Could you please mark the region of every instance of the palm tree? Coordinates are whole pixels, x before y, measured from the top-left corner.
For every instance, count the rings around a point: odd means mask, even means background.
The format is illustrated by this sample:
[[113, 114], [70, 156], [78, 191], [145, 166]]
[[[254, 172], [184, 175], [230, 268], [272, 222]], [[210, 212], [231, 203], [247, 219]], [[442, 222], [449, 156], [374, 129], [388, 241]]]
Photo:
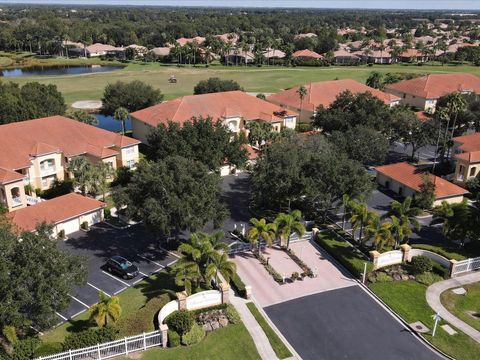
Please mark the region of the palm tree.
[[478, 232], [476, 225], [478, 222], [478, 206], [469, 206], [465, 199], [462, 203], [450, 204], [445, 201], [443, 201], [441, 205], [436, 207], [433, 212], [432, 224], [443, 224], [443, 233], [447, 239], [454, 240], [458, 239], [463, 240], [471, 234], [473, 229], [473, 233]]
[[122, 135], [126, 134], [125, 133], [125, 122], [128, 118], [129, 117], [129, 113], [127, 109], [123, 107], [120, 107], [116, 109], [114, 113], [114, 118], [120, 121], [121, 121], [122, 127]]
[[[277, 227], [275, 223], [267, 223], [265, 219], [250, 218], [250, 222], [252, 226], [249, 230], [248, 234], [248, 238], [252, 246], [256, 246], [259, 242], [261, 240], [265, 241], [268, 247], [271, 247], [277, 230]], [[257, 250], [259, 251], [259, 246], [257, 246]]]
[[390, 218], [391, 224], [391, 231], [395, 239], [395, 248], [397, 248], [399, 244], [403, 242], [404, 240], [405, 239], [410, 237], [412, 233], [412, 230], [409, 224], [403, 221], [394, 215], [393, 214]]
[[300, 115], [299, 113], [300, 120], [302, 116], [302, 112], [303, 102], [304, 99], [307, 94], [307, 90], [305, 86], [304, 87], [303, 85], [299, 87], [296, 92], [298, 94], [300, 101]]
[[346, 228], [345, 227], [346, 219], [351, 217], [351, 206], [352, 200], [348, 194], [344, 194], [342, 198], [343, 211], [342, 222], [342, 229]]
[[390, 217], [393, 215], [412, 226], [418, 231], [420, 228], [420, 224], [416, 218], [416, 217], [422, 213], [421, 209], [417, 207], [412, 207], [412, 197], [406, 197], [402, 203], [395, 200], [392, 201], [390, 205], [390, 211], [383, 217]]
[[286, 239], [287, 241], [286, 247], [288, 250], [290, 243], [291, 236], [294, 232], [300, 238], [303, 236], [306, 230], [304, 225], [301, 221], [301, 214], [300, 210], [294, 210], [289, 213], [280, 213], [277, 217], [274, 222], [277, 227], [277, 232], [282, 240]]
[[87, 193], [94, 184], [93, 167], [90, 161], [84, 156], [77, 156], [70, 160], [67, 167], [68, 171], [72, 173], [74, 177], [75, 183], [80, 189], [83, 195]]
[[95, 321], [99, 327], [106, 327], [109, 320], [116, 322], [120, 318], [121, 312], [121, 308], [120, 304], [119, 297], [115, 296], [110, 297], [100, 290], [99, 297], [99, 302], [90, 308], [90, 319]]
[[359, 203], [353, 202], [351, 205], [351, 214], [350, 221], [352, 225], [352, 235], [354, 239], [355, 237], [354, 235], [357, 230], [359, 230], [359, 241], [362, 242], [363, 233], [365, 227], [373, 216], [373, 213], [369, 210], [367, 205], [363, 203]]
[[224, 277], [227, 283], [231, 281], [229, 280], [235, 275], [236, 271], [236, 267], [234, 263], [228, 260], [228, 257], [226, 253], [220, 253], [216, 252], [212, 262], [206, 267], [206, 278], [208, 282], [214, 279], [218, 285], [218, 273], [220, 272]]
[[105, 201], [105, 195], [109, 187], [108, 180], [112, 179], [115, 174], [115, 171], [112, 165], [102, 162], [98, 164], [91, 167], [92, 187], [96, 194], [102, 192], [103, 201]]
[[389, 246], [395, 244], [395, 240], [393, 235], [391, 231], [392, 223], [388, 222], [382, 222], [379, 216], [373, 216], [365, 227], [365, 240], [369, 240], [372, 239], [374, 245], [377, 250], [382, 250], [384, 246]]
[[452, 130], [451, 134], [450, 139], [453, 138], [456, 124], [458, 118], [458, 114], [466, 109], [467, 103], [465, 98], [460, 92], [456, 92], [449, 95], [449, 100], [447, 106], [449, 110], [450, 114], [455, 114], [454, 119]]
[[172, 268], [172, 272], [175, 278], [175, 284], [179, 286], [183, 286], [188, 295], [192, 293], [192, 284], [195, 283], [197, 288], [199, 282], [202, 277], [199, 266], [195, 262], [184, 260], [186, 258], [181, 258]]

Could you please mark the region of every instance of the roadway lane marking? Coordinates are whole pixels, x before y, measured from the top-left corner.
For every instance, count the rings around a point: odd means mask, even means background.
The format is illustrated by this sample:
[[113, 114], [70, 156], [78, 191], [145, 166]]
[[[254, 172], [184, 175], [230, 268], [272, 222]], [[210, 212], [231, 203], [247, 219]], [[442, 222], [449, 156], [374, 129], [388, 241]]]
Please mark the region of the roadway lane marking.
[[115, 292], [114, 295], [116, 295], [121, 292], [128, 288], [129, 287], [123, 287], [123, 288]]
[[112, 278], [120, 282], [128, 287], [131, 285], [121, 280], [107, 272], [102, 270], [103, 273]]
[[163, 268], [164, 266], [161, 264], [155, 261], [149, 259], [143, 256], [137, 254], [137, 256], [145, 260], [154, 264]]
[[102, 292], [109, 297], [110, 297], [112, 296], [108, 294], [108, 293], [101, 289], [95, 286], [88, 282], [87, 281], [87, 285], [88, 285], [100, 292]]
[[[56, 314], [57, 315], [65, 321], [69, 320], [68, 319], [59, 313], [57, 312], [55, 312]], [[59, 323], [60, 324], [63, 322]]]
[[69, 296], [73, 299], [81, 304], [87, 308], [87, 309], [91, 307], [80, 300], [73, 296], [69, 294], [67, 295]]

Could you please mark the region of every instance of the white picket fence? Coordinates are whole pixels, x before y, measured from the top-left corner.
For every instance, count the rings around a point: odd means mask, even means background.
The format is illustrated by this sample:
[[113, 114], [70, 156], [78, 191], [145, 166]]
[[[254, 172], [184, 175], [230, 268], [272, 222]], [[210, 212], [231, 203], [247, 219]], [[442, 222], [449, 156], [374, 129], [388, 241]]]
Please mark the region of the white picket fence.
[[142, 351], [152, 347], [159, 346], [162, 344], [162, 335], [160, 330], [142, 334], [122, 339], [85, 348], [67, 351], [67, 352], [57, 354], [44, 357], [40, 357], [34, 360], [96, 360], [109, 359], [117, 356], [124, 355], [137, 351]]
[[455, 277], [457, 275], [468, 272], [473, 271], [480, 269], [480, 257], [475, 257], [477, 258], [471, 258], [457, 262], [454, 267], [452, 272], [451, 277]]

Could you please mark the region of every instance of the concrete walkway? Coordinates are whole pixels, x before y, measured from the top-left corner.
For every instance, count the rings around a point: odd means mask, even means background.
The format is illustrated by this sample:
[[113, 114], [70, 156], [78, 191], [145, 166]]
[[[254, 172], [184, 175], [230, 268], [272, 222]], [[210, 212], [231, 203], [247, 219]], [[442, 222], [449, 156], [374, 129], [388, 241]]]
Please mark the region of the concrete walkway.
[[246, 300], [237, 296], [231, 289], [229, 295], [231, 304], [235, 307], [239, 314], [244, 324], [251, 336], [262, 360], [274, 360], [278, 359], [263, 330], [258, 323], [246, 305]]
[[476, 272], [470, 274], [447, 280], [438, 282], [428, 287], [426, 293], [426, 299], [431, 308], [441, 316], [445, 320], [466, 334], [479, 343], [480, 343], [480, 332], [456, 317], [452, 314], [441, 304], [440, 295], [446, 290], [477, 282], [480, 282], [480, 272]]

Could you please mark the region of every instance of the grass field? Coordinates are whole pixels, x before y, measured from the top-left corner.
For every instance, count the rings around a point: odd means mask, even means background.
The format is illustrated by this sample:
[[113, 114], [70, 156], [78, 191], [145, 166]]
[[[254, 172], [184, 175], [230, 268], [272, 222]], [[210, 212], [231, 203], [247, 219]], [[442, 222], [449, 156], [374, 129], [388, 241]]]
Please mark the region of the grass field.
[[[431, 309], [426, 301], [426, 286], [414, 281], [401, 281], [397, 282], [375, 283], [370, 285], [370, 288], [399, 315], [408, 323], [420, 321], [432, 330], [434, 321], [431, 317], [435, 312]], [[480, 352], [480, 344], [476, 342], [465, 334], [461, 333], [451, 336], [446, 333], [441, 327], [445, 322], [441, 321], [434, 338], [429, 333], [423, 335], [427, 340], [444, 352], [458, 360], [464, 360], [477, 359]]]
[[[222, 78], [236, 80], [247, 92], [260, 92], [269, 93], [274, 92], [297, 85], [315, 81], [351, 78], [364, 83], [371, 71], [387, 72], [428, 73], [455, 72], [469, 72], [480, 75], [480, 68], [467, 65], [454, 66], [428, 65], [423, 66], [409, 65], [389, 65], [342, 67], [299, 67], [293, 68], [265, 66], [261, 67], [227, 67], [218, 65], [207, 68], [203, 65], [196, 67], [189, 66], [181, 67], [156, 63], [143, 63], [138, 62], [129, 64], [123, 69], [107, 73], [63, 76], [45, 76], [14, 78], [8, 79], [20, 84], [32, 81], [56, 84], [64, 96], [68, 105], [78, 100], [97, 100], [101, 98], [105, 85], [119, 80], [126, 81], [141, 80], [161, 90], [167, 100], [184, 95], [192, 94], [195, 84], [201, 80], [216, 76]], [[168, 83], [168, 78], [174, 74], [179, 81], [175, 84]], [[98, 59], [82, 60], [82, 63], [99, 63]], [[76, 63], [80, 60], [69, 60], [63, 59], [60, 63]], [[54, 60], [45, 60], [52, 64]], [[0, 65], [2, 62], [2, 58], [0, 53]]]
[[476, 314], [480, 313], [480, 282], [475, 284], [466, 285], [462, 286], [467, 290], [467, 294], [463, 295], [456, 295], [450, 289], [441, 294], [441, 302], [448, 310], [456, 316], [476, 329], [480, 331], [480, 319], [472, 317], [472, 314]]
[[267, 322], [256, 306], [253, 302], [248, 302], [247, 306], [252, 314], [255, 318], [265, 333], [275, 353], [279, 359], [283, 359], [288, 358], [292, 356], [291, 352], [288, 349], [283, 342]]

